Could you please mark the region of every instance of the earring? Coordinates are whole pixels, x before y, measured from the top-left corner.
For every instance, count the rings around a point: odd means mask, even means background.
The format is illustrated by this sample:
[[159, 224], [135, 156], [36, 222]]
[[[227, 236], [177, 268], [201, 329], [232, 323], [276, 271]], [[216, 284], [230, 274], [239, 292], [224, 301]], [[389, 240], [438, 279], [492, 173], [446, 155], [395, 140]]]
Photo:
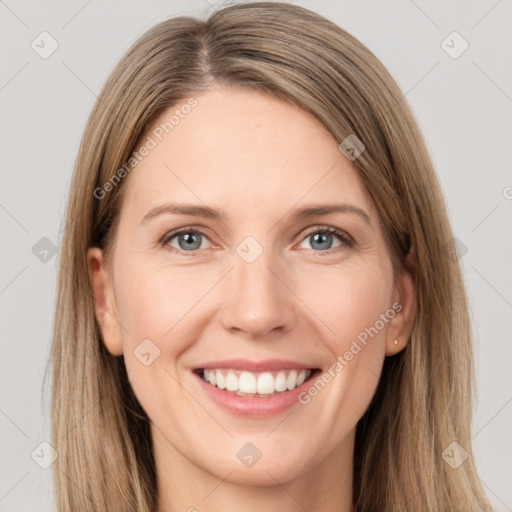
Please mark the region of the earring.
[[396, 338], [394, 341], [395, 346], [396, 345], [398, 345], [398, 341]]

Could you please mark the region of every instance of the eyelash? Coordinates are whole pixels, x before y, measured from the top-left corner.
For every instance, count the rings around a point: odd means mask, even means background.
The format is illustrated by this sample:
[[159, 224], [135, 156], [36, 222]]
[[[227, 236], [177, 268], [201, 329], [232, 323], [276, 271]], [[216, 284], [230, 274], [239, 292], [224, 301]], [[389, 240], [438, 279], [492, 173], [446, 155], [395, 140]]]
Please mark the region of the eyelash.
[[[316, 226], [305, 233], [301, 241], [305, 240], [309, 236], [315, 233], [327, 233], [335, 235], [339, 238], [343, 245], [335, 248], [324, 250], [325, 251], [310, 249], [319, 255], [329, 255], [333, 252], [344, 248], [351, 248], [355, 245], [355, 241], [346, 233], [336, 228], [328, 226]], [[168, 246], [170, 241], [181, 233], [190, 233], [199, 234], [207, 238], [208, 238], [207, 234], [203, 231], [199, 229], [190, 227], [185, 227], [173, 231], [164, 235], [160, 241], [161, 245], [179, 254], [183, 254], [187, 256], [196, 256], [199, 249], [191, 251], [186, 251]]]

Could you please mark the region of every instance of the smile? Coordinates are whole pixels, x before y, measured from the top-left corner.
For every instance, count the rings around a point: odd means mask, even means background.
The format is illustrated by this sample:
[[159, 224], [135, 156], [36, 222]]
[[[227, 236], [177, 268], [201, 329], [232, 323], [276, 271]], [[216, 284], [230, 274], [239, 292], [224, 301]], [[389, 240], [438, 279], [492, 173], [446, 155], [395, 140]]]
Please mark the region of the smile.
[[294, 390], [310, 378], [314, 369], [287, 369], [275, 371], [254, 372], [230, 369], [218, 368], [220, 369], [200, 369], [197, 371], [202, 377], [204, 381], [221, 390], [225, 390], [233, 393], [239, 396], [266, 397], [280, 393]]
[[203, 362], [191, 370], [195, 380], [205, 397], [224, 410], [232, 414], [249, 418], [261, 418], [277, 415], [300, 403], [298, 399], [299, 394], [311, 385], [311, 381], [319, 376], [323, 371], [313, 363], [304, 363], [297, 361], [278, 359], [254, 360], [242, 358]]

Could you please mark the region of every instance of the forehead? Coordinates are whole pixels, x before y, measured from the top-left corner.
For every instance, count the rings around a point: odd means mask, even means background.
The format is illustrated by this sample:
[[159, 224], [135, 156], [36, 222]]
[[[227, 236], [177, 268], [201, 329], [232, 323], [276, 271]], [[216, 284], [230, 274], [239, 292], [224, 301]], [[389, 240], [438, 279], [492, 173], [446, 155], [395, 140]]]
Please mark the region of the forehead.
[[187, 98], [162, 112], [153, 122], [139, 144], [152, 147], [132, 171], [126, 191], [127, 204], [139, 210], [164, 201], [202, 202], [227, 210], [231, 207], [239, 211], [253, 211], [260, 216], [268, 209], [289, 208], [302, 199], [309, 202], [349, 200], [372, 213], [371, 201], [351, 163], [340, 152], [336, 141], [312, 115], [271, 95], [254, 91], [218, 88], [193, 98], [196, 102], [194, 108], [181, 108], [191, 102]]

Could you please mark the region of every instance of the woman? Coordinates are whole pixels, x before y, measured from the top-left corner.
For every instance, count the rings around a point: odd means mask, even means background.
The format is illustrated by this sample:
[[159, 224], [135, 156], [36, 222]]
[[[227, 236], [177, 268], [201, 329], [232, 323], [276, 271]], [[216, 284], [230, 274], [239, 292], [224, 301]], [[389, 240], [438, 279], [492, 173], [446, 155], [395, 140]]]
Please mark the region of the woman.
[[172, 18], [150, 29], [123, 57], [100, 93], [84, 133], [71, 186], [63, 241], [52, 353], [52, 440], [59, 457], [53, 467], [59, 511], [171, 511], [180, 510], [451, 511], [490, 510], [471, 457], [471, 421], [472, 349], [466, 298], [458, 264], [451, 254], [452, 235], [441, 193], [422, 136], [396, 83], [374, 55], [351, 35], [310, 10], [282, 3], [259, 2], [225, 7], [203, 21], [185, 17]]

